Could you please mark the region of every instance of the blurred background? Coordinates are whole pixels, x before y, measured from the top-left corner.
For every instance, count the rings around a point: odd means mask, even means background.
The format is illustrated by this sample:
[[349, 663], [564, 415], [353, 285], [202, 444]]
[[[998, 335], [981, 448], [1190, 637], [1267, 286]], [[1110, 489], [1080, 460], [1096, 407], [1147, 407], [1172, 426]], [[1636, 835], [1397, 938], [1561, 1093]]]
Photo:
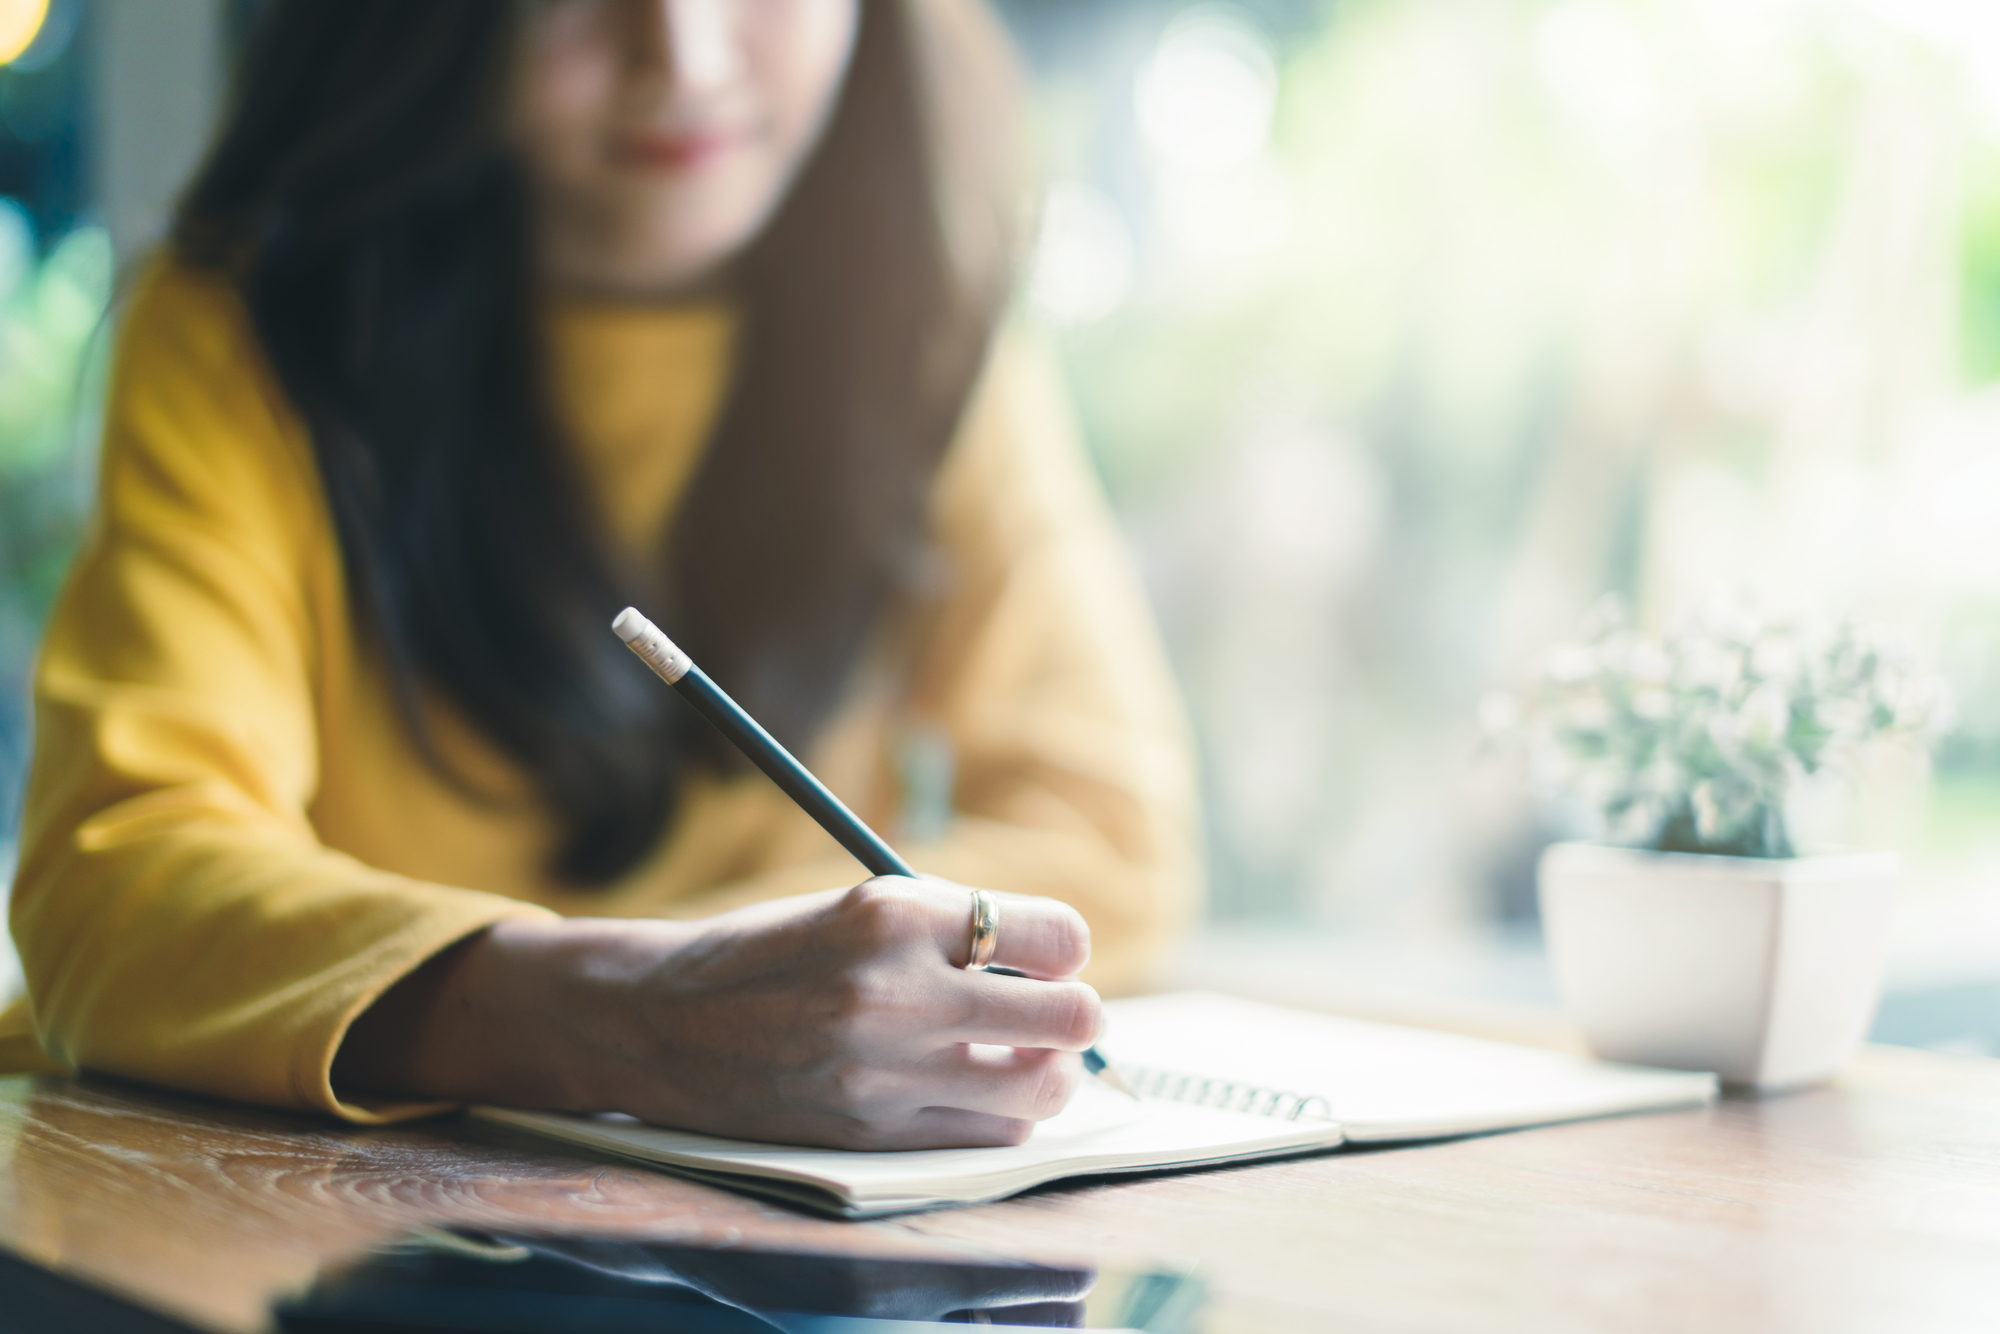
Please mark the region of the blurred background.
[[[1480, 752], [1476, 714], [1484, 691], [1516, 680], [1604, 594], [1615, 593], [1648, 625], [1718, 596], [1747, 593], [1776, 610], [1856, 615], [1892, 630], [1950, 680], [1958, 723], [1930, 761], [1887, 754], [1857, 775], [1827, 837], [1903, 850], [1910, 860], [1880, 1038], [2000, 1055], [2000, 4], [1968, 0], [1003, 0], [1034, 81], [1036, 131], [1048, 185], [1020, 315], [1053, 346], [1168, 635], [1204, 751], [1213, 921], [1174, 969], [1176, 978], [1411, 1014], [1463, 1004], [1533, 1011], [1553, 1003], [1534, 924], [1533, 859], [1550, 836], [1513, 762]], [[5, 871], [29, 745], [26, 688], [37, 633], [88, 511], [105, 310], [119, 265], [142, 252], [198, 153], [250, 0], [0, 0], [0, 871]]]

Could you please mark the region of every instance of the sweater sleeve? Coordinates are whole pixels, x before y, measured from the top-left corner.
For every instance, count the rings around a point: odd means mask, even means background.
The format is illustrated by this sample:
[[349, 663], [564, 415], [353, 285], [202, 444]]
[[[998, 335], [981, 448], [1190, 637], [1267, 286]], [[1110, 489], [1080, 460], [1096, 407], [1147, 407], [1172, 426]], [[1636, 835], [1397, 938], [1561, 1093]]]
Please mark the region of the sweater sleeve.
[[138, 284], [118, 344], [106, 412], [96, 519], [48, 628], [35, 683], [36, 748], [11, 913], [37, 1039], [52, 1060], [192, 1091], [373, 1121], [429, 1109], [343, 1100], [330, 1086], [331, 1061], [349, 1024], [391, 984], [444, 946], [505, 917], [546, 911], [508, 898], [388, 875], [320, 844], [311, 822], [328, 672], [352, 670], [340, 566], [310, 449], [265, 367], [241, 306], [223, 282], [161, 263]]

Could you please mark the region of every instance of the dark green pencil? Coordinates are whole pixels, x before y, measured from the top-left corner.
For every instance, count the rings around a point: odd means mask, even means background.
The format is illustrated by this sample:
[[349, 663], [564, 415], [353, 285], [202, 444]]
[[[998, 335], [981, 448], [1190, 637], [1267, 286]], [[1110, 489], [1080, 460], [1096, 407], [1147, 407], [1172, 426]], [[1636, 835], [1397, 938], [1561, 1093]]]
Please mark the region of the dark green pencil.
[[[891, 875], [916, 879], [916, 872], [705, 673], [643, 614], [628, 606], [614, 620], [611, 627], [626, 646], [725, 735], [749, 759], [873, 875]], [[1137, 1098], [1135, 1092], [1093, 1045], [1081, 1054], [1085, 1070], [1119, 1091]], [[1026, 976], [1011, 968], [989, 967], [986, 971], [1014, 977]]]

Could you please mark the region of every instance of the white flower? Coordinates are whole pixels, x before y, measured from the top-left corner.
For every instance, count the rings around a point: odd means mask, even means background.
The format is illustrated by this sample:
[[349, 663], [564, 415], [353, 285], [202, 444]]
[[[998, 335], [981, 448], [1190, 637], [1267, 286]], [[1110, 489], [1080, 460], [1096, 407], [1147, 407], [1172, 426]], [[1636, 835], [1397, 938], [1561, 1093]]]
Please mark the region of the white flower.
[[1633, 680], [1638, 683], [1656, 685], [1667, 683], [1670, 677], [1672, 664], [1663, 646], [1651, 639], [1642, 639], [1634, 642], [1627, 659], [1626, 668]]
[[1854, 698], [1824, 698], [1814, 702], [1812, 707], [1815, 720], [1834, 738], [1842, 740], [1850, 738], [1859, 739], [1865, 734], [1872, 710], [1868, 701]]
[[1690, 635], [1667, 645], [1667, 652], [1676, 665], [1675, 676], [1690, 686], [1725, 691], [1733, 687], [1741, 678], [1741, 655], [1722, 644], [1705, 636]]
[[1789, 633], [1766, 633], [1756, 640], [1751, 650], [1751, 671], [1762, 680], [1791, 683], [1799, 677], [1804, 668], [1805, 650], [1798, 638]]
[[1672, 695], [1666, 690], [1653, 685], [1633, 692], [1631, 710], [1637, 717], [1651, 721], [1659, 721], [1668, 718], [1672, 712]]
[[1670, 759], [1660, 758], [1633, 774], [1632, 789], [1653, 804], [1672, 805], [1686, 788], [1689, 776], [1683, 766]]
[[1481, 700], [1479, 716], [1488, 733], [1514, 732], [1530, 747], [1530, 772], [1539, 784], [1594, 807], [1611, 836], [1643, 844], [1656, 843], [1672, 829], [1716, 850], [1754, 855], [1791, 855], [1782, 817], [1787, 793], [1808, 774], [1843, 762], [1857, 747], [1882, 736], [1925, 737], [1943, 726], [1949, 709], [1936, 682], [1851, 624], [1828, 631], [1795, 620], [1760, 624], [1743, 609], [1678, 620], [1665, 643], [1626, 627], [1615, 603], [1594, 608], [1579, 639], [1554, 645], [1545, 656], [1539, 689], [1525, 701], [1497, 691]]
[[1579, 683], [1595, 675], [1598, 667], [1597, 655], [1590, 645], [1576, 642], [1563, 642], [1550, 647], [1545, 658], [1543, 672], [1547, 679], [1555, 684], [1566, 685]]
[[1779, 686], [1773, 684], [1759, 687], [1744, 701], [1738, 712], [1743, 738], [1749, 746], [1769, 750], [1784, 740], [1790, 724], [1790, 708], [1787, 693]]

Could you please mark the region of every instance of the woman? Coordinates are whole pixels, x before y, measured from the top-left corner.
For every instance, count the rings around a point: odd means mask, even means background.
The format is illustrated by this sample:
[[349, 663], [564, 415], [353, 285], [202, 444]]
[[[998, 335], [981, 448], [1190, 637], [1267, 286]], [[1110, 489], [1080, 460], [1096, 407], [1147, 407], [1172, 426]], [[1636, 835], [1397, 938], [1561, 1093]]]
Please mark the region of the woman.
[[[1169, 684], [1108, 520], [1032, 362], [991, 342], [1014, 240], [1003, 48], [973, 0], [274, 0], [248, 53], [231, 116], [125, 316], [107, 412], [99, 519], [52, 622], [37, 680], [38, 744], [12, 916], [31, 995], [7, 1017], [16, 1066], [42, 1061], [372, 1122], [469, 1100], [600, 1111], [752, 1137], [886, 1148], [1014, 1142], [1064, 1102], [1098, 1019], [1092, 982], [1129, 984], [1192, 906], [1188, 764]], [[607, 622], [636, 602], [928, 875], [1005, 892], [998, 958], [1038, 980], [966, 973], [969, 894], [947, 883], [855, 880], [854, 865], [620, 647]]]

